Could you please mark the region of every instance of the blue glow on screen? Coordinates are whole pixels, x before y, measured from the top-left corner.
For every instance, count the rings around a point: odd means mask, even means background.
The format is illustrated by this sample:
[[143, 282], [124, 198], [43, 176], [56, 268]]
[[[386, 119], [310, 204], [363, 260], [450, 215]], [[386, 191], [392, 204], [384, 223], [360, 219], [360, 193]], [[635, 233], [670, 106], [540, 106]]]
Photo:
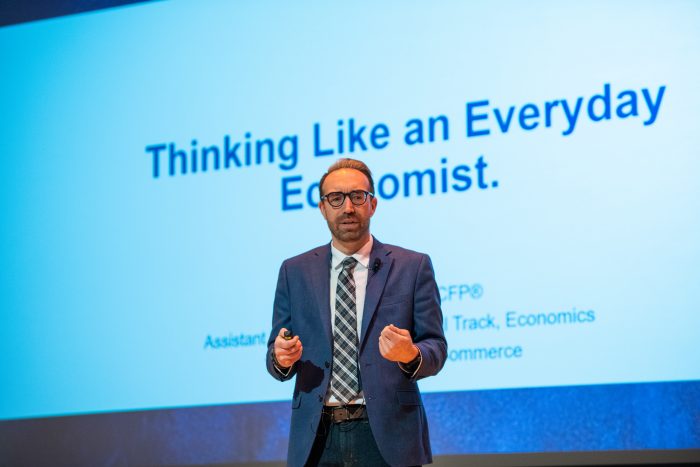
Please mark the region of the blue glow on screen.
[[293, 387], [271, 380], [263, 364], [278, 267], [282, 260], [330, 240], [325, 223], [311, 205], [319, 200], [313, 184], [338, 156], [362, 158], [374, 171], [380, 205], [371, 228], [377, 239], [428, 253], [433, 261], [442, 296], [450, 355], [443, 372], [420, 383], [426, 393], [700, 380], [700, 292], [700, 183], [699, 133], [700, 7], [695, 2], [357, 2], [352, 5], [321, 3], [170, 1], [0, 28], [2, 127], [0, 290], [3, 325], [0, 329], [0, 419], [289, 400]]

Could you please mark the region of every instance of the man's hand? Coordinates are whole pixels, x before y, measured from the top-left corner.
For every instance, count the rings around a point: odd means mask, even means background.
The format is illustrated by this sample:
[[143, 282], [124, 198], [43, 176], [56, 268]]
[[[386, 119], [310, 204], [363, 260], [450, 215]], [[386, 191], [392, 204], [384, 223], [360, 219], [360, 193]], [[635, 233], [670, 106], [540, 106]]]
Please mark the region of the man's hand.
[[379, 338], [379, 349], [381, 354], [385, 359], [396, 362], [405, 363], [409, 363], [417, 356], [419, 352], [416, 346], [414, 345], [409, 331], [405, 329], [402, 329], [390, 324], [383, 329]]
[[303, 349], [302, 344], [298, 336], [295, 336], [289, 340], [284, 339], [284, 335], [287, 330], [286, 328], [281, 328], [275, 340], [274, 345], [274, 354], [276, 362], [284, 369], [291, 367], [294, 363], [300, 359]]

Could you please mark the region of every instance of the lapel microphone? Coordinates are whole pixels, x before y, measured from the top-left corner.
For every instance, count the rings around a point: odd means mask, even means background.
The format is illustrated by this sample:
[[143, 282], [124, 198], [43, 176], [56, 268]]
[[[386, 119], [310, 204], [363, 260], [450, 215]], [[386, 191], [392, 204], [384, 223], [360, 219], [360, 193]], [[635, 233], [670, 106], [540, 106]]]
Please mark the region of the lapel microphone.
[[375, 258], [374, 262], [371, 268], [373, 273], [376, 274], [379, 270], [381, 268], [382, 264], [381, 260], [379, 258]]

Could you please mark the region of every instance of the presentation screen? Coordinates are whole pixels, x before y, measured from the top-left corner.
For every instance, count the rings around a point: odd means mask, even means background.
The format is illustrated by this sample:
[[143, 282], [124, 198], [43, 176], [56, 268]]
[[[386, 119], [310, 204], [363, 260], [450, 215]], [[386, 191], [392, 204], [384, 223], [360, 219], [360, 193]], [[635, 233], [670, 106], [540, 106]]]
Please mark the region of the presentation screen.
[[362, 160], [372, 169], [378, 205], [370, 230], [377, 240], [430, 254], [441, 297], [448, 356], [442, 372], [420, 382], [435, 456], [554, 454], [637, 452], [697, 452], [700, 447], [700, 182], [700, 85], [700, 4], [689, 1], [383, 2], [161, 1], [0, 27], [2, 130], [0, 289], [1, 302], [0, 445], [7, 459], [39, 459], [33, 447], [45, 444], [75, 462], [198, 464], [276, 462], [285, 460], [293, 382], [278, 383], [265, 371], [276, 277], [282, 260], [331, 241], [318, 207], [320, 176], [341, 156]]

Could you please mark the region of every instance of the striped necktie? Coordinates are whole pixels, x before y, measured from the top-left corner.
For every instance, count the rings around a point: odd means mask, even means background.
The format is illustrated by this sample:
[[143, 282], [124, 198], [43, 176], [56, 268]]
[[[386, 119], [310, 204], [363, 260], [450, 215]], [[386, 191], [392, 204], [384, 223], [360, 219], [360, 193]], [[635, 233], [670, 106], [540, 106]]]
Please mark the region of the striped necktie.
[[357, 352], [358, 352], [357, 320], [355, 286], [353, 272], [358, 260], [348, 256], [342, 263], [343, 268], [339, 274], [336, 292], [336, 300], [334, 322], [334, 328], [333, 367], [331, 381], [331, 394], [343, 404], [356, 399], [361, 387], [359, 377]]

